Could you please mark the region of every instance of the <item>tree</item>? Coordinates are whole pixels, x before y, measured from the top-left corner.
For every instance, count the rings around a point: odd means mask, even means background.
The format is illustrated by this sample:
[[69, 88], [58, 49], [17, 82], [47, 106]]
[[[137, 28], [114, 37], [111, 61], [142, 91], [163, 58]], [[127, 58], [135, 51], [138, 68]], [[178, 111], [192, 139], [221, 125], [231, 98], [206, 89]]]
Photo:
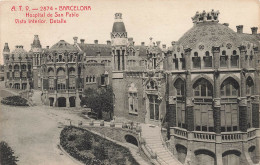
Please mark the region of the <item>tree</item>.
[[16, 156], [12, 155], [15, 153], [13, 151], [6, 142], [2, 141], [0, 143], [0, 164], [5, 165], [14, 165], [18, 164], [16, 162], [18, 161]]
[[81, 105], [85, 105], [90, 108], [96, 113], [97, 113], [97, 117], [100, 119], [102, 119], [102, 112], [105, 112], [110, 114], [110, 119], [112, 119], [113, 105], [113, 100], [114, 96], [112, 87], [110, 86], [105, 87], [107, 88], [102, 87], [95, 89], [89, 88], [87, 89], [82, 93], [86, 96], [82, 98]]

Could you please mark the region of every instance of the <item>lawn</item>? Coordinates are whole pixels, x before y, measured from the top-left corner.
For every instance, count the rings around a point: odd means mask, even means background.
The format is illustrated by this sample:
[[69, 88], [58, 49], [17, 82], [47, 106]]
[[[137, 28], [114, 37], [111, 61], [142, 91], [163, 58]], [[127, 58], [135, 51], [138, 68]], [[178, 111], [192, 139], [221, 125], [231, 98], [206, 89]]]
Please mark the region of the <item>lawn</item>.
[[60, 137], [60, 143], [63, 148], [72, 156], [85, 164], [90, 165], [139, 165], [133, 157], [128, 149], [124, 147], [113, 142], [103, 138], [91, 132], [77, 127], [69, 126], [64, 128], [61, 132]]

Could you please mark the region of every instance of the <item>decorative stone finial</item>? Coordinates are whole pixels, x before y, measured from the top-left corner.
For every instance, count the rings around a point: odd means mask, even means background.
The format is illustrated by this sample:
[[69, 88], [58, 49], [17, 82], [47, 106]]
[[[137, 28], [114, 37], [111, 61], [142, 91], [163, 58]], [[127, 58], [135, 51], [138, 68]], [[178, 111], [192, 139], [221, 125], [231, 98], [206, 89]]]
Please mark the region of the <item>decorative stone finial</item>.
[[218, 10], [216, 11], [215, 12], [213, 8], [210, 12], [206, 12], [204, 9], [203, 12], [199, 13], [198, 10], [192, 18], [193, 23], [196, 24], [202, 22], [216, 22], [220, 21], [218, 19], [219, 12]]
[[122, 13], [116, 13], [115, 15], [115, 19], [122, 19]]

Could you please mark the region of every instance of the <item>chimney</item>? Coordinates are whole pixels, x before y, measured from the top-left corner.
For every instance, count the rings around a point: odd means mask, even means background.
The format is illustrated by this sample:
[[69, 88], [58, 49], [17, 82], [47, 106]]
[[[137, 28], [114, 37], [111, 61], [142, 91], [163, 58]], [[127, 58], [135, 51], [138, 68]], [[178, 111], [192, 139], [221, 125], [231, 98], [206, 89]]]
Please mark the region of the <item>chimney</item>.
[[160, 46], [161, 41], [156, 41], [156, 44], [159, 48]]
[[46, 46], [46, 49], [49, 49], [49, 46]]
[[16, 44], [15, 48], [19, 48], [18, 44], [17, 46]]
[[166, 44], [163, 44], [162, 47], [165, 48], [166, 48]]
[[229, 25], [229, 23], [223, 23], [223, 25], [228, 27]]
[[75, 45], [77, 43], [78, 37], [73, 37], [74, 43]]
[[252, 34], [257, 34], [258, 27], [257, 29], [257, 27], [253, 27], [251, 28]]
[[237, 33], [243, 33], [243, 25], [239, 25], [235, 27], [237, 28]]
[[145, 42], [141, 42], [141, 45], [144, 46], [145, 46]]
[[177, 43], [174, 41], [171, 42], [172, 46], [173, 46]]
[[109, 40], [107, 40], [107, 45], [111, 45], [111, 41]]
[[84, 41], [84, 39], [80, 39], [81, 44], [84, 44], [85, 39]]
[[97, 44], [98, 44], [98, 40], [94, 40], [94, 43]]

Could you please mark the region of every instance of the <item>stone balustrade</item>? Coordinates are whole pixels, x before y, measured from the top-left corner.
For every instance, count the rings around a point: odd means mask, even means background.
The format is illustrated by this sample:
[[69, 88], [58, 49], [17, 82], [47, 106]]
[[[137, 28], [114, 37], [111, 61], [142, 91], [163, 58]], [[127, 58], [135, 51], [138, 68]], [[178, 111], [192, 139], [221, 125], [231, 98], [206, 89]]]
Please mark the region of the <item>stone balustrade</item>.
[[257, 137], [256, 136], [256, 131], [258, 130], [254, 129], [250, 129], [247, 133], [247, 138], [250, 139]]
[[222, 142], [239, 141], [242, 141], [243, 139], [243, 133], [239, 132], [223, 132], [222, 134], [221, 132]]
[[215, 133], [209, 132], [203, 132], [195, 131], [193, 132], [194, 138], [194, 140], [210, 141], [214, 141], [214, 143], [216, 138], [215, 135], [216, 137]]
[[[184, 139], [188, 139], [196, 141], [215, 142], [216, 142], [216, 133], [212, 132], [193, 131], [189, 132], [185, 129], [176, 127], [171, 127], [171, 136], [173, 136]], [[247, 133], [244, 133], [239, 131], [233, 132], [222, 132], [221, 135], [221, 141], [224, 142], [237, 142], [245, 140], [250, 140], [256, 138], [258, 129], [252, 128], [250, 129], [248, 129]]]
[[177, 127], [173, 127], [174, 132], [173, 130], [173, 132], [175, 136], [177, 136], [181, 138], [187, 139], [188, 135], [187, 137], [187, 131], [184, 129]]

